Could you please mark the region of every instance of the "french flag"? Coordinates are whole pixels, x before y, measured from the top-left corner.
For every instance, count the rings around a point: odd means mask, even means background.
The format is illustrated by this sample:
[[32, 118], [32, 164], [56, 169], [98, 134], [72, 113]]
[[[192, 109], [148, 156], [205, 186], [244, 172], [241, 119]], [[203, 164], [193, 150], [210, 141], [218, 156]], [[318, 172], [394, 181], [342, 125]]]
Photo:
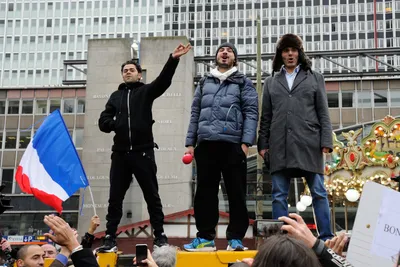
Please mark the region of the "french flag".
[[86, 188], [89, 184], [83, 167], [64, 121], [58, 109], [57, 110], [47, 116], [31, 140], [25, 152], [17, 169], [15, 177], [22, 191], [28, 194], [32, 194], [43, 203], [52, 207], [59, 213], [63, 211], [62, 203], [81, 188]]

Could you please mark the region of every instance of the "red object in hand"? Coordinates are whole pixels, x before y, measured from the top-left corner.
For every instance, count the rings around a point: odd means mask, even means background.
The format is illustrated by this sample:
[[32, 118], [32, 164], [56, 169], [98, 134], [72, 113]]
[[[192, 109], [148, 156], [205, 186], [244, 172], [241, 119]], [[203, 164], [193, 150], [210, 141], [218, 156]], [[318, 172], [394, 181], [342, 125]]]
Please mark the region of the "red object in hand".
[[185, 154], [182, 159], [182, 162], [185, 164], [190, 164], [192, 162], [193, 158], [191, 154]]

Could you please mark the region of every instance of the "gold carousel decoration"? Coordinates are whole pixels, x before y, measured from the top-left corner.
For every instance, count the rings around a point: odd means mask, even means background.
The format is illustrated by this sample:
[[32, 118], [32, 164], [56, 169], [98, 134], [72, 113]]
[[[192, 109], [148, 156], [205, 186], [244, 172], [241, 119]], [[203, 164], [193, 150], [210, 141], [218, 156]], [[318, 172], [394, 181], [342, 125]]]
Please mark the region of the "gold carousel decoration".
[[[344, 138], [346, 143], [339, 141], [335, 133], [333, 135], [333, 143], [334, 147], [333, 152], [326, 157], [326, 162], [324, 171], [325, 177], [325, 186], [327, 190], [329, 199], [331, 203], [333, 222], [335, 222], [335, 205], [343, 205], [345, 209], [345, 213], [346, 231], [347, 231], [347, 208], [351, 206], [357, 206], [357, 202], [362, 194], [363, 186], [368, 182], [372, 181], [389, 187], [397, 191], [399, 190], [400, 162], [400, 120], [388, 115], [383, 120], [372, 125], [369, 133], [364, 138], [360, 138], [363, 128], [340, 133]], [[311, 199], [309, 190], [305, 182], [305, 190], [298, 205], [298, 211], [305, 210], [306, 206], [311, 205]]]
[[383, 120], [372, 125], [370, 133], [365, 137], [361, 139], [361, 144], [356, 143], [358, 138], [362, 132], [362, 128], [355, 131], [343, 132], [342, 135], [347, 141], [346, 145], [338, 141], [336, 135], [334, 135], [334, 149], [329, 158], [327, 158], [325, 168], [325, 185], [332, 201], [336, 201], [340, 202], [347, 199], [351, 202], [357, 201], [362, 192], [364, 184], [369, 181], [373, 181], [397, 190], [399, 185], [397, 181], [391, 178], [399, 177], [400, 134], [400, 119], [396, 119], [390, 116], [386, 116]]

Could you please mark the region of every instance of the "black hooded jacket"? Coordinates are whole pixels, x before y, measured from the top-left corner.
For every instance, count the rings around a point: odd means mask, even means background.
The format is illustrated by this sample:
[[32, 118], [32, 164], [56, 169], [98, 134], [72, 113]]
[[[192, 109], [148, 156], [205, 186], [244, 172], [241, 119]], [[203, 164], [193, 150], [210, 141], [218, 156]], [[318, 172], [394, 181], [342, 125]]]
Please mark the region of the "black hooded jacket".
[[154, 122], [152, 114], [152, 109], [153, 101], [164, 93], [171, 84], [172, 79], [179, 62], [179, 59], [172, 58], [172, 53], [160, 74], [151, 84], [144, 84], [140, 82], [130, 83], [121, 83], [116, 91], [112, 93], [106, 105], [105, 109], [101, 114], [98, 122], [100, 130], [106, 133], [115, 132], [114, 143], [112, 147], [112, 151], [119, 152], [135, 151], [153, 148], [155, 145], [153, 137], [152, 126]]

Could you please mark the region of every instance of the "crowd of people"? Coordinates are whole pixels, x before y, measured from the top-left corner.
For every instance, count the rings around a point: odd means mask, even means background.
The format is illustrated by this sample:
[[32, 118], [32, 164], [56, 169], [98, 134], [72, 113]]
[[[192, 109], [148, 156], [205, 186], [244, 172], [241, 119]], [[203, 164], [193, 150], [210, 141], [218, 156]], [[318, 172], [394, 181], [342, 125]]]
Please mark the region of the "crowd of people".
[[[316, 237], [309, 229], [300, 215], [296, 214], [289, 214], [289, 218], [285, 216], [278, 218], [285, 223], [278, 232], [270, 233], [265, 230], [264, 241], [254, 258], [240, 258], [230, 266], [235, 267], [301, 267], [305, 266], [312, 267], [340, 267], [353, 266], [345, 257], [343, 250], [348, 240], [346, 235], [342, 234], [324, 242]], [[18, 249], [14, 258], [17, 267], [37, 267], [44, 266], [44, 259], [49, 258], [54, 259], [50, 266], [55, 267], [71, 266], [82, 267], [98, 266], [98, 257], [99, 253], [98, 249], [92, 249], [93, 233], [98, 225], [98, 218], [93, 216], [89, 230], [83, 237], [79, 238], [75, 229], [71, 228], [69, 224], [59, 217], [54, 215], [44, 216], [44, 221], [51, 231], [45, 235], [54, 242], [53, 244], [37, 245], [26, 245]], [[142, 262], [149, 267], [177, 267], [177, 256], [181, 249], [170, 245], [166, 245], [159, 247], [155, 247], [152, 253], [148, 249], [147, 256]], [[11, 246], [3, 239], [1, 243], [3, 252], [11, 250]], [[399, 267], [398, 258], [394, 258], [394, 267]], [[138, 262], [134, 258], [131, 266], [138, 266]], [[12, 266], [9, 261], [6, 265], [2, 259], [4, 266]]]

